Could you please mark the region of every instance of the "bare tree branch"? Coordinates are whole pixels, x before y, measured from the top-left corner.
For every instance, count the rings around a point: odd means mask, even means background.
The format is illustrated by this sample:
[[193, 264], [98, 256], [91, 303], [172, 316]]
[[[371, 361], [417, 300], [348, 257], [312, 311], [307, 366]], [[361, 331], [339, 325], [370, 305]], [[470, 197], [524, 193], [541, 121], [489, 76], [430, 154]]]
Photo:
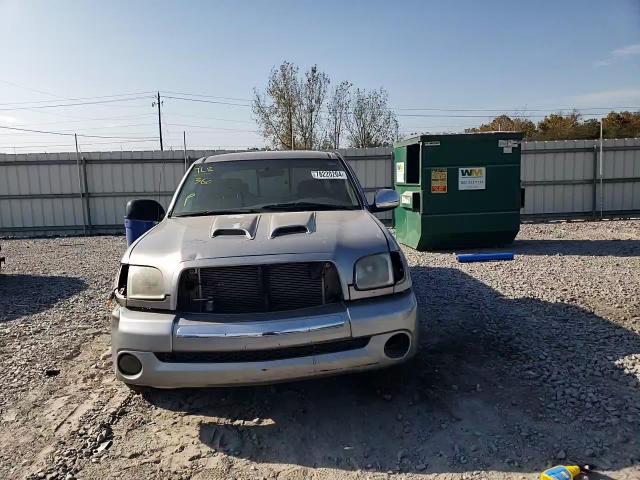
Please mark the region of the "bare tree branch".
[[384, 89], [374, 90], [368, 92], [357, 88], [351, 100], [351, 110], [347, 124], [350, 146], [360, 148], [391, 145], [398, 137], [398, 123], [394, 113], [387, 105], [388, 95]]
[[346, 126], [347, 118], [349, 114], [350, 95], [351, 83], [346, 81], [341, 81], [333, 90], [327, 106], [327, 112], [328, 116], [327, 123], [327, 148], [334, 149], [340, 148], [342, 134]]
[[253, 112], [260, 132], [272, 148], [287, 149], [334, 149], [342, 146], [343, 132], [348, 131], [348, 145], [358, 147], [367, 147], [391, 145], [398, 137], [398, 123], [394, 114], [388, 106], [388, 93], [383, 89], [368, 91], [357, 89], [352, 94], [352, 83], [345, 81], [338, 83], [327, 100], [327, 93], [331, 79], [314, 64], [301, 76], [297, 65], [286, 61], [271, 70], [264, 94], [254, 89]]

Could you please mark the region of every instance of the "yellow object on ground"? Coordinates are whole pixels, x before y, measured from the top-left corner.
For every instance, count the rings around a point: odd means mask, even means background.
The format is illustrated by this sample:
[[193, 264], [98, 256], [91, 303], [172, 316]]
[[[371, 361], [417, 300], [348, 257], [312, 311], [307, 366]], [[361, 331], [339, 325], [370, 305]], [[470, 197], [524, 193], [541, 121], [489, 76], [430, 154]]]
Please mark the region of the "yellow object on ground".
[[576, 465], [570, 465], [568, 466], [556, 466], [546, 470], [540, 474], [540, 480], [572, 480], [577, 475], [581, 472], [581, 468]]

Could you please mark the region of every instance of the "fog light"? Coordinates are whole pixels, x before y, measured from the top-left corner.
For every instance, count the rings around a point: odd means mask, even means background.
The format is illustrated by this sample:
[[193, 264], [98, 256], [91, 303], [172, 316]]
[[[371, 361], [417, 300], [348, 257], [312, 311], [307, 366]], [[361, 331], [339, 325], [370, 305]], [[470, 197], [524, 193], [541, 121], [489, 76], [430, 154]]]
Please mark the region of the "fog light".
[[403, 333], [399, 333], [394, 335], [388, 339], [384, 346], [384, 353], [390, 358], [394, 359], [398, 359], [404, 357], [408, 353], [410, 346], [410, 338], [407, 334]]
[[132, 354], [125, 353], [118, 356], [118, 368], [122, 374], [129, 376], [137, 375], [141, 372], [142, 366], [140, 360]]

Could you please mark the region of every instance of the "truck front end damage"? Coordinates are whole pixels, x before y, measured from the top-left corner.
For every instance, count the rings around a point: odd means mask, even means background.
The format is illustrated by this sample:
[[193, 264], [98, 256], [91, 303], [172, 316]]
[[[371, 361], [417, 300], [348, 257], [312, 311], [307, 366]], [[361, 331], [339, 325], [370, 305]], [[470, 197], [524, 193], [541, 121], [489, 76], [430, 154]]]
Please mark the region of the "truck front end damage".
[[[125, 383], [168, 388], [268, 383], [386, 367], [406, 361], [417, 351], [417, 306], [406, 259], [390, 233], [373, 215], [351, 171], [340, 157], [317, 152], [266, 152], [256, 161], [257, 154], [223, 155], [198, 161], [186, 175], [168, 210], [167, 217], [131, 244], [125, 255], [113, 289], [117, 305], [112, 314], [112, 355], [117, 377]], [[380, 211], [398, 205], [396, 192], [384, 191], [377, 198]], [[211, 209], [210, 205], [226, 204], [226, 209]]]

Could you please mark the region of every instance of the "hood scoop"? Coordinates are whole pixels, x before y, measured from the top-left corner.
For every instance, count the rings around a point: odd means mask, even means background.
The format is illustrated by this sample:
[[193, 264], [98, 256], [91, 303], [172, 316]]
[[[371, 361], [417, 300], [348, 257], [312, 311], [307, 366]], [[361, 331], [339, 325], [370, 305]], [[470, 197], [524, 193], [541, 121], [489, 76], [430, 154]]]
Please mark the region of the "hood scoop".
[[316, 227], [315, 216], [315, 212], [284, 212], [271, 215], [269, 239], [271, 239], [284, 236], [303, 233], [313, 233]]
[[211, 229], [211, 238], [224, 237], [244, 237], [247, 239], [254, 239], [255, 237], [260, 216], [252, 214], [240, 214], [236, 215], [224, 215], [215, 217]]

